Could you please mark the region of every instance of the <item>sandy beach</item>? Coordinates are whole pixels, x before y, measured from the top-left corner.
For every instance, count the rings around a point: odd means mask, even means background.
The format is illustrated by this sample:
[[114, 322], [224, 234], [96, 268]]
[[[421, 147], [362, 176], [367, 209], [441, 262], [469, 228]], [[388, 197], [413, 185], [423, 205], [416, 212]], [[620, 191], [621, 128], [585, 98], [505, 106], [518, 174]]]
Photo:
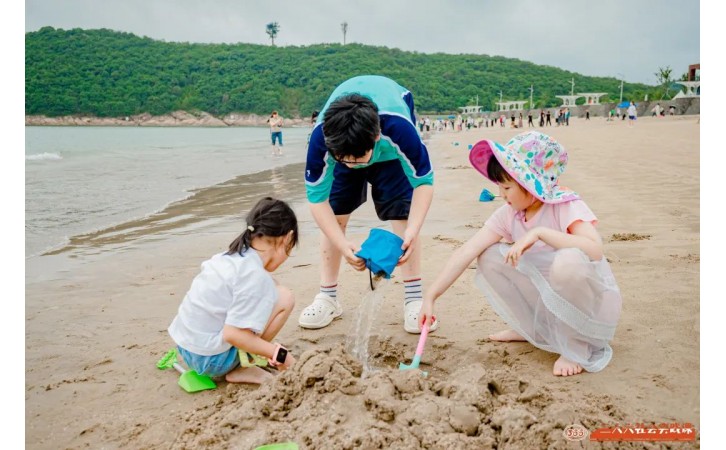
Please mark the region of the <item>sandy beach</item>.
[[[623, 312], [613, 343], [614, 359], [603, 372], [562, 378], [551, 375], [556, 356], [524, 343], [494, 343], [487, 336], [506, 327], [473, 283], [474, 270], [468, 270], [436, 304], [440, 328], [430, 335], [421, 365], [430, 375], [398, 371], [398, 363], [411, 358], [419, 338], [402, 330], [402, 279], [397, 275], [385, 288], [385, 298], [375, 318], [369, 349], [372, 363], [378, 370], [363, 377], [361, 364], [349, 355], [345, 345], [355, 326], [357, 306], [370, 289], [368, 275], [343, 266], [338, 287], [345, 314], [324, 330], [304, 330], [297, 325], [297, 317], [319, 289], [318, 233], [302, 196], [302, 167], [262, 180], [233, 203], [223, 194], [224, 211], [241, 211], [259, 195], [272, 194], [294, 202], [303, 233], [300, 246], [274, 276], [296, 294], [296, 308], [278, 337], [298, 358], [297, 365], [261, 388], [220, 382], [216, 390], [187, 395], [176, 383], [176, 373], [156, 369], [156, 361], [173, 345], [166, 330], [202, 261], [223, 250], [243, 227], [242, 215], [212, 222], [191, 221], [182, 232], [166, 225], [178, 218], [206, 214], [197, 209], [201, 203], [212, 209], [221, 186], [199, 192], [201, 200], [171, 206], [156, 223], [137, 224], [74, 240], [69, 251], [37, 258], [26, 269], [25, 326], [25, 443], [27, 449], [252, 448], [270, 442], [295, 441], [303, 448], [662, 448], [654, 444], [570, 444], [561, 431], [575, 422], [591, 430], [628, 423], [690, 423], [700, 428], [700, 221], [699, 166], [700, 127], [697, 116], [640, 118], [632, 129], [620, 121], [571, 119], [571, 126], [543, 128], [567, 148], [571, 160], [561, 182], [578, 192], [598, 217], [606, 254], [622, 292]], [[504, 143], [519, 130], [495, 127], [456, 133], [434, 134], [427, 143], [435, 171], [435, 195], [422, 234], [424, 288], [432, 282], [450, 254], [477, 230], [502, 201], [478, 202], [480, 190], [496, 188], [468, 165], [467, 146], [485, 137]], [[369, 201], [352, 217], [350, 235], [361, 243], [371, 227], [381, 226]], [[679, 444], [677, 448], [696, 448], [699, 442]], [[228, 189], [250, 189], [232, 184]]]

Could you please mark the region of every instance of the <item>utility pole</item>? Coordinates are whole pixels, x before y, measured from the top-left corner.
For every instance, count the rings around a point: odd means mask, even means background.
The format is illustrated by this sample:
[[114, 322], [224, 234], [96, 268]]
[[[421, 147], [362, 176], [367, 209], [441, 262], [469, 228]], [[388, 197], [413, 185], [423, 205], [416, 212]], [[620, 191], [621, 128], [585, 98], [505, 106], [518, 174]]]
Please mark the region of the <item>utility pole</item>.
[[533, 83], [530, 88], [530, 109], [532, 109], [534, 108], [533, 99]]
[[621, 77], [620, 95], [620, 99], [619, 103], [622, 103], [623, 97], [623, 89], [624, 79], [624, 75], [620, 73], [617, 74]]
[[574, 83], [574, 78], [573, 76], [571, 83], [572, 87], [571, 88], [571, 95], [574, 95], [574, 89], [575, 81]]

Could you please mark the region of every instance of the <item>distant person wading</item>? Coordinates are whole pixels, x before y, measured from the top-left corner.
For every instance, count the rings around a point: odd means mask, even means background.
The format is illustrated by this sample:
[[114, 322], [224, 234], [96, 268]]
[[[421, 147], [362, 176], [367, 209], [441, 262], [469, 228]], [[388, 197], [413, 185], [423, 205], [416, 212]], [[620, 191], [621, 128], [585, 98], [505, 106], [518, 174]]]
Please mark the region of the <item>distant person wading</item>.
[[267, 121], [270, 127], [271, 138], [272, 146], [272, 156], [281, 156], [282, 154], [283, 141], [282, 140], [282, 133], [281, 129], [283, 125], [283, 119], [279, 116], [277, 111], [273, 111], [270, 117]]

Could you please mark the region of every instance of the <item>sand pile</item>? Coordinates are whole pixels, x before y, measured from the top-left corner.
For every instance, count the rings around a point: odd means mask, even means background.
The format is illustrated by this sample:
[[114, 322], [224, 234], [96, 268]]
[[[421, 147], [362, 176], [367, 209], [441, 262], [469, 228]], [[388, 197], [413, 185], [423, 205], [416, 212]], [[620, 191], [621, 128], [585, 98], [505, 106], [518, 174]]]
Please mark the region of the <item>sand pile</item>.
[[[172, 448], [243, 449], [274, 442], [295, 441], [302, 448], [439, 448], [454, 449], [521, 448], [562, 448], [572, 445], [565, 440], [562, 432], [566, 426], [578, 423], [591, 430], [606, 424], [624, 423], [624, 417], [607, 397], [572, 398], [565, 392], [552, 392], [549, 388], [521, 378], [510, 369], [487, 367], [480, 363], [466, 364], [446, 377], [431, 375], [426, 379], [419, 371], [400, 371], [393, 367], [385, 367], [363, 376], [363, 366], [348, 354], [342, 344], [303, 353], [294, 368], [277, 376], [273, 382], [256, 390], [230, 384], [215, 404], [195, 411], [188, 419]], [[641, 444], [618, 443], [617, 448], [643, 448]], [[598, 448], [600, 443], [590, 443], [589, 447]], [[616, 448], [611, 443], [601, 448]], [[650, 443], [646, 448], [659, 448]]]

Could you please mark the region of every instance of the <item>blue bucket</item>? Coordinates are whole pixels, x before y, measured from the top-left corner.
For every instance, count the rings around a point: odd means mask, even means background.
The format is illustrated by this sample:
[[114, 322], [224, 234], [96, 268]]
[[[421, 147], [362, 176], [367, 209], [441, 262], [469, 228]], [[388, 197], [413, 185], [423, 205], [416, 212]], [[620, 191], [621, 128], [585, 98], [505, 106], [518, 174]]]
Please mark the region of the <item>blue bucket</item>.
[[479, 199], [480, 202], [488, 202], [494, 200], [495, 196], [489, 190], [485, 188], [481, 193]]
[[363, 243], [360, 251], [355, 255], [366, 261], [366, 266], [374, 275], [390, 278], [403, 252], [401, 248], [403, 241], [400, 237], [384, 229], [375, 228], [370, 231], [369, 236]]

